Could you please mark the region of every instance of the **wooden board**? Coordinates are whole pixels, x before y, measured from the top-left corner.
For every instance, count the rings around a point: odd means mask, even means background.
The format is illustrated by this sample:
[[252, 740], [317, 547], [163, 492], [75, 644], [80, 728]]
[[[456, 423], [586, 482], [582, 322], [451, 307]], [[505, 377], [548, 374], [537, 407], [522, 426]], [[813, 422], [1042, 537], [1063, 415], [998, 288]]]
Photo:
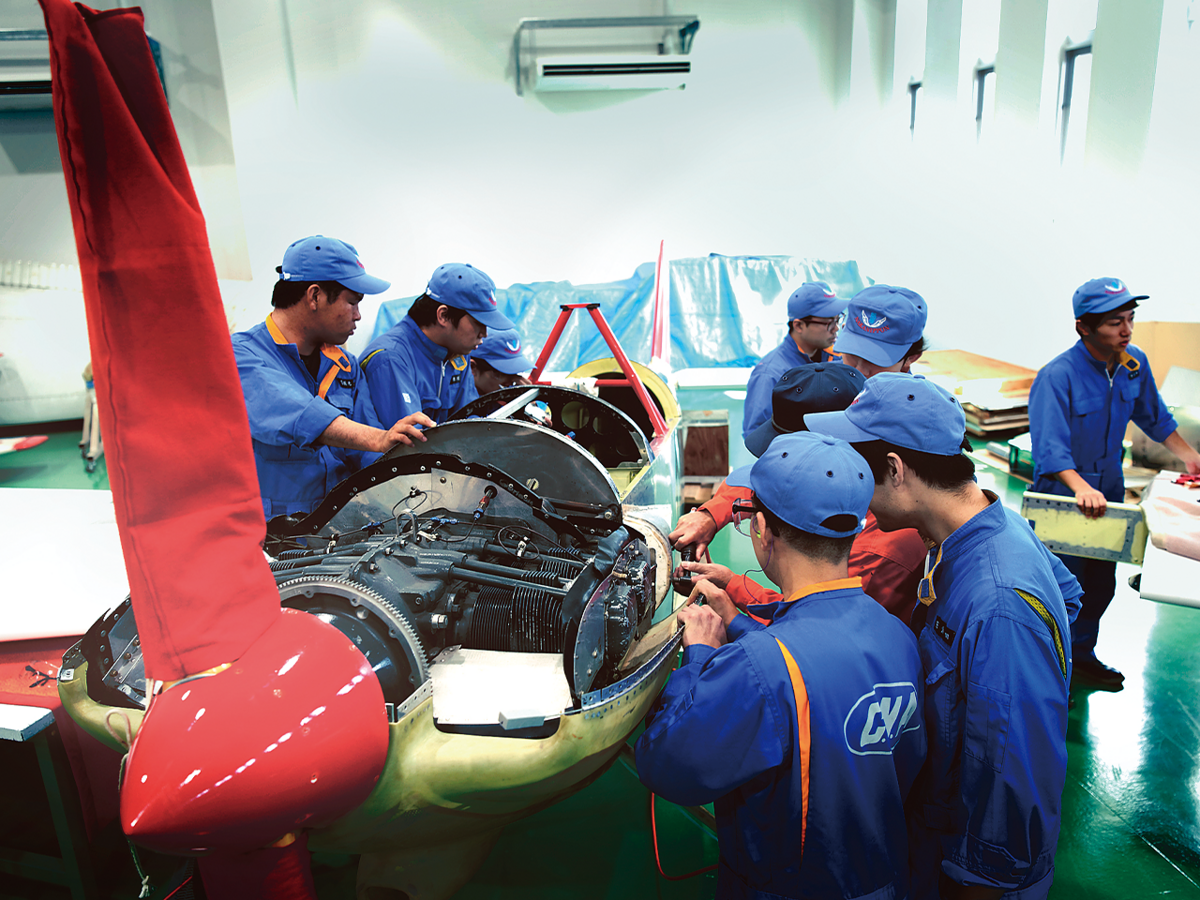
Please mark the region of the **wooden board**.
[[941, 380], [951, 378], [963, 387], [961, 396], [969, 400], [971, 383], [985, 383], [991, 391], [1003, 394], [1027, 394], [1032, 385], [1036, 370], [961, 350], [936, 350], [926, 352], [912, 368], [912, 372]]

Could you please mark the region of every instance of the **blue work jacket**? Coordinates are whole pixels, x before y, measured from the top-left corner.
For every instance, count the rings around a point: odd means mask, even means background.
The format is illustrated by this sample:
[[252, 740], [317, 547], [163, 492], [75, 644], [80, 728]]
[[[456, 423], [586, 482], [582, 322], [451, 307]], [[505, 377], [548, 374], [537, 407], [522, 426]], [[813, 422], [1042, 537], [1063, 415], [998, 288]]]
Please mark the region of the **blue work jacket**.
[[[938, 898], [938, 881], [943, 875], [958, 883], [1005, 889], [1007, 898], [1045, 898], [1052, 882], [1067, 758], [1065, 738], [1071, 665], [1069, 616], [1052, 559], [1027, 522], [989, 494], [990, 505], [952, 533], [938, 548], [936, 560], [919, 589], [928, 608], [918, 644], [925, 673], [925, 722], [929, 739], [928, 762], [909, 803], [913, 900]], [[1070, 580], [1067, 586], [1077, 595], [1079, 586]]]
[[261, 496], [266, 517], [312, 511], [338, 482], [378, 458], [380, 454], [316, 445], [312, 442], [339, 416], [379, 428], [365, 378], [355, 358], [336, 345], [323, 345], [317, 379], [310, 374], [294, 343], [289, 343], [269, 316], [265, 322], [232, 336], [232, 340], [248, 414]]
[[718, 898], [863, 898], [899, 900], [907, 896], [908, 882], [904, 803], [925, 756], [920, 660], [913, 632], [862, 592], [858, 577], [813, 585], [785, 601], [749, 606], [749, 612], [772, 622], [766, 627], [743, 615], [727, 630], [732, 642], [719, 649], [692, 644], [648, 715], [646, 730], [636, 744], [637, 769], [642, 783], [661, 797], [684, 806], [714, 802], [720, 853]]
[[[814, 363], [813, 359], [802, 353], [789, 332], [780, 345], [765, 355], [755, 366], [748, 381], [743, 414], [743, 438], [772, 417], [772, 391], [783, 374], [795, 367]], [[841, 357], [822, 349], [816, 362], [840, 361]]]
[[451, 414], [478, 397], [467, 355], [459, 355], [448, 359], [445, 349], [428, 338], [412, 318], [407, 315], [393, 327], [369, 343], [362, 356], [363, 369], [370, 384], [372, 397], [378, 418], [390, 426], [400, 419], [415, 412], [424, 412], [437, 424], [443, 424]]
[[1121, 356], [1113, 374], [1110, 378], [1106, 364], [1092, 357], [1081, 340], [1041, 368], [1030, 391], [1029, 412], [1035, 471], [1034, 491], [1072, 497], [1074, 493], [1051, 474], [1072, 468], [1091, 486], [1101, 491], [1110, 502], [1123, 502], [1122, 441], [1131, 418], [1152, 440], [1162, 442], [1178, 427], [1157, 389], [1144, 351], [1131, 344]]

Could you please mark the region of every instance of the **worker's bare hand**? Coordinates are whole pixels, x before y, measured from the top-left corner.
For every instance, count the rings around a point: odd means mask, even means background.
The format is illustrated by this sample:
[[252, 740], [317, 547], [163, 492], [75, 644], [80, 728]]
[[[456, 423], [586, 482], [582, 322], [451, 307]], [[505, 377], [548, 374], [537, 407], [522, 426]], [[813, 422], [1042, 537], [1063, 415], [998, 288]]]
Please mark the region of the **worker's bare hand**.
[[720, 617], [724, 625], [728, 625], [733, 622], [739, 612], [729, 595], [720, 587], [710, 581], [702, 579], [695, 582], [692, 592], [685, 601], [684, 608], [688, 608], [693, 605], [697, 605], [702, 601]]
[[426, 441], [427, 439], [419, 426], [430, 427], [435, 427], [436, 423], [432, 419], [422, 412], [416, 412], [399, 420], [389, 429], [382, 433], [382, 447], [380, 452], [384, 452], [399, 443], [411, 446], [417, 441]]
[[697, 509], [686, 514], [680, 518], [675, 528], [667, 537], [673, 546], [678, 547], [694, 544], [696, 557], [703, 557], [707, 551], [708, 544], [716, 534], [716, 525], [712, 516], [704, 510]]
[[1080, 510], [1087, 518], [1098, 518], [1106, 515], [1107, 501], [1103, 493], [1095, 488], [1088, 487], [1076, 491], [1075, 499]]
[[721, 617], [713, 610], [706, 606], [689, 605], [680, 609], [676, 615], [678, 620], [684, 627], [682, 642], [685, 647], [695, 644], [704, 644], [718, 649], [727, 642], [725, 625]]
[[704, 579], [712, 583], [718, 588], [725, 589], [735, 574], [732, 570], [725, 566], [709, 562], [692, 562], [684, 561], [679, 564], [676, 571], [677, 575], [687, 572], [694, 575], [693, 581]]

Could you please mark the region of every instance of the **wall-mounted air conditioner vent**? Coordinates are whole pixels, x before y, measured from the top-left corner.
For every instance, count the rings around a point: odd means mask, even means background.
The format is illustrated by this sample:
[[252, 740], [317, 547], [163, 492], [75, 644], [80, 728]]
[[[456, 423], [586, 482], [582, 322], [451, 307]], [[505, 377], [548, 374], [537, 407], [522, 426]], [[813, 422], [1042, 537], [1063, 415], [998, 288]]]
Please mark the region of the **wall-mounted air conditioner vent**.
[[0, 28], [0, 111], [30, 109], [48, 109], [52, 106], [48, 39], [45, 30], [6, 28]]
[[692, 63], [688, 58], [676, 56], [646, 57], [575, 56], [537, 58], [534, 89], [538, 91], [565, 91], [631, 89], [650, 90], [683, 88], [692, 69]]
[[521, 19], [513, 40], [513, 68], [517, 93], [530, 88], [539, 92], [566, 91], [655, 90], [682, 88], [693, 71], [690, 53], [693, 40], [700, 24], [696, 16], [609, 17], [558, 19]]

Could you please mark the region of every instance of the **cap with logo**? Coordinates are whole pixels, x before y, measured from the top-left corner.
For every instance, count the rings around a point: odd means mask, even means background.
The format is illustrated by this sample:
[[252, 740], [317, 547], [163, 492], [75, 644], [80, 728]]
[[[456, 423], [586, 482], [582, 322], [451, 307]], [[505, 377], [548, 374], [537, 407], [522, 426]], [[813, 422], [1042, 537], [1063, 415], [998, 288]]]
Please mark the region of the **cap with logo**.
[[772, 416], [745, 438], [745, 446], [757, 457], [761, 457], [768, 446], [778, 435], [807, 430], [803, 420], [805, 414], [846, 408], [863, 388], [866, 380], [862, 374], [846, 365], [837, 362], [802, 365], [787, 371], [778, 381], [772, 391]]
[[286, 250], [279, 271], [281, 280], [295, 282], [336, 281], [351, 290], [364, 294], [378, 294], [390, 288], [390, 282], [367, 274], [364, 265], [359, 261], [356, 249], [348, 243], [321, 235], [315, 235], [295, 241]]
[[1076, 318], [1089, 313], [1102, 313], [1114, 310], [1130, 302], [1148, 299], [1149, 295], [1132, 295], [1125, 283], [1118, 278], [1098, 278], [1089, 281], [1079, 287], [1073, 295], [1073, 308]]
[[922, 337], [927, 318], [927, 308], [923, 297], [909, 289], [882, 284], [876, 284], [863, 289], [848, 304], [846, 320], [832, 349], [838, 353], [848, 353], [862, 358], [877, 366], [886, 367], [894, 365], [903, 359], [912, 345]]
[[845, 410], [805, 415], [805, 422], [811, 431], [830, 435], [852, 443], [880, 440], [905, 448], [943, 456], [959, 455], [965, 434], [965, 415], [959, 401], [945, 389], [919, 375], [900, 373], [881, 373], [867, 380], [863, 390]]
[[495, 285], [491, 278], [481, 271], [468, 264], [451, 263], [439, 266], [433, 274], [426, 289], [426, 294], [439, 303], [465, 311], [483, 325], [500, 330], [515, 330], [514, 324], [499, 312], [495, 295]]
[[837, 317], [845, 308], [848, 301], [837, 296], [826, 282], [805, 282], [792, 293], [787, 303], [788, 321], [810, 317]]
[[[860, 532], [874, 492], [874, 481], [866, 461], [845, 442], [828, 436], [809, 432], [798, 432], [779, 436], [773, 441], [756, 463], [734, 470], [726, 480], [729, 485], [750, 488], [761, 503], [786, 523], [804, 532], [827, 537], [845, 537]], [[836, 531], [821, 524], [835, 515], [853, 515], [856, 524], [852, 529]]]
[[510, 375], [516, 375], [532, 370], [533, 364], [524, 353], [519, 334], [516, 330], [489, 330], [488, 335], [478, 347], [470, 353], [471, 358], [484, 360], [493, 368], [502, 373]]

